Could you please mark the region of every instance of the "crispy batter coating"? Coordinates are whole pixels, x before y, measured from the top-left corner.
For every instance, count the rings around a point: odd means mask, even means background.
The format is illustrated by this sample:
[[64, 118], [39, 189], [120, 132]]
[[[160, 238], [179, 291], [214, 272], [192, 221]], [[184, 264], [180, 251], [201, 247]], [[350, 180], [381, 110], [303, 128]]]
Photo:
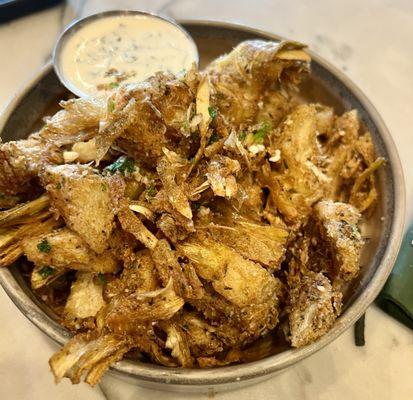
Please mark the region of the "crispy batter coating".
[[[259, 104], [264, 102], [268, 97], [272, 98], [271, 110], [274, 110], [273, 116], [283, 115], [283, 111], [288, 109], [288, 97], [281, 95], [279, 85], [297, 84], [309, 67], [310, 58], [307, 53], [303, 50], [304, 46], [298, 43], [290, 42], [282, 42], [278, 43], [255, 40], [242, 42], [232, 52], [217, 59], [208, 66], [205, 72], [208, 76], [215, 91], [213, 102], [218, 108], [224, 119], [234, 126], [239, 126], [240, 124], [253, 123], [259, 111]], [[265, 104], [269, 104], [267, 100]]]
[[181, 137], [180, 129], [187, 117], [187, 111], [195, 97], [193, 90], [194, 82], [190, 81], [193, 74], [189, 73], [185, 78], [179, 79], [168, 73], [159, 73], [142, 83], [121, 88], [115, 98], [108, 101], [114, 103], [114, 110], [108, 116], [97, 137], [98, 160], [102, 159], [111, 146], [115, 142], [130, 155], [152, 165], [162, 156], [164, 147], [175, 148]]
[[320, 273], [310, 272], [302, 277], [298, 285], [291, 288], [290, 296], [291, 300], [291, 309], [289, 315], [289, 323], [291, 335], [291, 345], [294, 347], [300, 347], [312, 342], [323, 335], [330, 329], [341, 309], [341, 294], [334, 291], [327, 277]]
[[102, 307], [106, 304], [103, 298], [103, 285], [98, 280], [96, 274], [89, 272], [82, 272], [78, 271], [76, 275], [76, 280], [72, 283], [69, 296], [68, 297], [64, 309], [62, 319], [65, 326], [72, 330], [78, 330], [84, 327], [90, 327], [94, 328], [94, 318]]
[[331, 246], [331, 252], [336, 255], [333, 260], [335, 279], [349, 281], [356, 277], [359, 271], [359, 261], [362, 247], [364, 242], [357, 227], [361, 216], [356, 208], [348, 204], [329, 201], [320, 201], [314, 208], [316, 220], [319, 222], [320, 234], [328, 246]]
[[27, 192], [33, 190], [34, 182], [43, 164], [46, 164], [50, 162], [59, 164], [63, 161], [61, 153], [56, 145], [47, 143], [40, 138], [38, 134], [32, 134], [25, 140], [14, 141], [0, 144], [0, 194], [5, 195], [13, 195]]
[[[22, 245], [22, 249], [26, 257], [38, 266], [52, 266], [61, 269], [71, 269], [88, 272], [99, 272], [104, 273], [115, 272], [118, 268], [118, 262], [112, 253], [108, 251], [101, 254], [95, 253], [78, 234], [67, 228], [62, 229], [49, 233], [24, 239]], [[42, 249], [42, 243], [46, 243], [46, 247]]]
[[63, 218], [68, 226], [79, 234], [86, 243], [97, 253], [101, 253], [107, 249], [108, 245], [108, 240], [114, 227], [114, 215], [108, 185], [105, 179], [94, 173], [90, 167], [85, 167], [78, 165], [64, 165], [60, 166], [50, 166], [45, 169], [41, 176], [42, 182], [49, 194], [53, 207]]

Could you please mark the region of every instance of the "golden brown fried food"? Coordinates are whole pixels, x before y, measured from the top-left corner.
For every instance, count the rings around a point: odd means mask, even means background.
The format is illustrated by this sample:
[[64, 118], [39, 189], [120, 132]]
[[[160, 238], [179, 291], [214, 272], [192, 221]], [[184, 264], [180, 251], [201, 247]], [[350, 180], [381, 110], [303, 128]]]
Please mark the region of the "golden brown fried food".
[[210, 282], [215, 291], [238, 309], [240, 313], [246, 316], [243, 320], [245, 330], [257, 336], [263, 332], [273, 328], [278, 321], [278, 300], [281, 290], [281, 283], [260, 265], [245, 259], [236, 252], [226, 246], [211, 240], [192, 240], [178, 246], [178, 250], [192, 262], [198, 275], [203, 279]]
[[89, 272], [83, 272], [79, 271], [76, 275], [76, 280], [72, 283], [69, 296], [68, 297], [64, 309], [62, 319], [65, 326], [72, 330], [79, 330], [82, 328], [94, 328], [94, 320], [100, 309], [106, 304], [103, 298], [103, 286], [97, 278], [96, 274]]
[[110, 199], [109, 187], [106, 179], [98, 175], [89, 167], [77, 165], [63, 165], [61, 166], [53, 166], [47, 167], [41, 176], [42, 182], [50, 196], [52, 206], [63, 218], [68, 226], [79, 234], [86, 243], [97, 253], [101, 253], [107, 249], [109, 238], [114, 226], [114, 213]]
[[275, 270], [279, 268], [285, 252], [285, 245], [288, 235], [288, 231], [280, 227], [269, 225], [260, 224], [241, 219], [230, 226], [212, 223], [208, 225], [209, 231], [213, 239], [230, 247], [236, 251], [245, 258], [260, 263], [270, 269]]
[[280, 85], [286, 89], [291, 85], [297, 85], [305, 72], [309, 69], [310, 56], [303, 50], [305, 46], [298, 43], [285, 41], [279, 43], [254, 40], [242, 42], [232, 52], [217, 59], [208, 66], [205, 72], [208, 76], [214, 89], [214, 94], [212, 104], [216, 105], [221, 115], [230, 125], [237, 127], [243, 124], [253, 124], [258, 116], [263, 116], [264, 111], [259, 112], [261, 104], [272, 111], [266, 111], [271, 114], [271, 122], [278, 122], [288, 108], [288, 95], [280, 90]]
[[329, 201], [320, 201], [314, 208], [315, 218], [319, 224], [321, 238], [325, 241], [326, 245], [331, 247], [331, 251], [334, 255], [333, 262], [333, 274], [336, 280], [340, 280], [349, 281], [356, 277], [359, 271], [359, 261], [361, 253], [361, 249], [364, 243], [358, 228], [358, 224], [361, 216], [356, 208], [348, 204]]
[[291, 288], [290, 296], [291, 308], [289, 314], [289, 322], [291, 337], [291, 345], [294, 347], [300, 347], [312, 342], [323, 335], [330, 329], [341, 309], [341, 294], [334, 291], [327, 277], [320, 273], [309, 272], [300, 279], [299, 283]]
[[52, 163], [59, 164], [63, 162], [62, 154], [55, 144], [49, 144], [41, 139], [37, 133], [31, 135], [25, 140], [14, 141], [0, 144], [0, 193], [3, 195], [13, 195], [27, 192], [33, 190], [34, 186], [34, 182], [43, 164]]
[[60, 269], [72, 269], [80, 271], [105, 273], [114, 272], [118, 269], [118, 263], [114, 255], [108, 251], [98, 254], [93, 251], [79, 235], [67, 228], [62, 229], [46, 234], [35, 236], [31, 236], [24, 239], [21, 246], [23, 252], [28, 259], [38, 266], [51, 266]]
[[279, 351], [289, 343], [293, 347], [302, 347], [318, 339], [332, 327], [341, 310], [346, 287], [358, 276], [363, 242], [359, 226], [362, 216], [370, 215], [378, 195], [375, 172], [385, 160], [376, 157], [371, 136], [364, 129], [354, 109], [338, 117], [330, 106], [305, 102], [297, 96], [300, 82], [309, 71], [310, 57], [300, 43], [253, 40], [240, 43], [233, 51], [212, 62], [205, 71], [189, 70], [184, 76], [161, 72], [143, 82], [119, 87], [101, 99], [76, 99], [61, 103], [63, 109], [47, 120], [41, 131], [25, 140], [0, 145], [0, 207], [14, 207], [0, 212], [0, 266], [9, 265], [24, 254], [33, 265], [30, 278], [32, 287], [60, 315], [61, 323], [76, 334], [65, 347], [51, 358], [50, 364], [57, 381], [66, 376], [75, 384], [82, 379], [94, 386], [112, 363], [127, 355], [168, 367], [205, 368], [258, 360]]
[[316, 109], [314, 105], [300, 105], [291, 112], [282, 123], [279, 129], [278, 136], [275, 140], [276, 146], [280, 152], [280, 160], [276, 169], [272, 169], [269, 162], [262, 167], [262, 181], [269, 190], [272, 203], [287, 220], [292, 223], [299, 223], [311, 213], [311, 207], [322, 197], [324, 186], [329, 180], [315, 164], [319, 155], [316, 140]]
[[[51, 358], [50, 364], [57, 381], [65, 376], [78, 383], [83, 374], [87, 374], [86, 381], [93, 386], [111, 364], [121, 358], [126, 352], [135, 347], [154, 355], [159, 361], [163, 358], [161, 353], [153, 339], [155, 335], [152, 330], [156, 322], [171, 319], [182, 307], [185, 301], [174, 293], [172, 278], [166, 287], [151, 291], [144, 291], [144, 286], [136, 285], [134, 290], [128, 286], [130, 274], [126, 273], [121, 276], [120, 280], [123, 284], [123, 289], [114, 294], [106, 305], [101, 308], [96, 318], [96, 327], [86, 334], [82, 333], [77, 335], [67, 343], [65, 347]], [[140, 255], [146, 259], [143, 263], [151, 262], [146, 253]], [[134, 268], [138, 271], [143, 265], [136, 264]]]
[[128, 86], [120, 89], [114, 99], [109, 99], [108, 104], [109, 111], [106, 121], [96, 137], [96, 144], [98, 151], [98, 160], [101, 160], [114, 142], [134, 158], [140, 159], [151, 165], [155, 164], [158, 159], [162, 156], [164, 147], [173, 149], [177, 147], [182, 136], [181, 129], [187, 117], [187, 111], [195, 97], [193, 90], [196, 86], [197, 81], [193, 82], [193, 73], [189, 72], [184, 78], [178, 79], [173, 75], [165, 73], [159, 73], [140, 84]]

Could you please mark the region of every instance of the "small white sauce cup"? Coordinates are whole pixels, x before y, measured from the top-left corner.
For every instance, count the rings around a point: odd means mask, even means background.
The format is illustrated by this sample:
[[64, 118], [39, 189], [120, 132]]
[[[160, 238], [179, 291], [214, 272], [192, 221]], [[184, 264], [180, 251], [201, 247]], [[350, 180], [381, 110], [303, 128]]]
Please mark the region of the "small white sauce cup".
[[80, 97], [89, 97], [91, 94], [86, 93], [79, 88], [65, 75], [61, 60], [63, 52], [68, 41], [75, 33], [83, 28], [87, 25], [99, 19], [103, 19], [111, 17], [134, 16], [145, 16], [158, 19], [172, 25], [179, 30], [184, 33], [188, 41], [192, 43], [195, 50], [195, 63], [199, 65], [199, 55], [197, 47], [193, 39], [185, 29], [174, 20], [151, 13], [133, 10], [109, 10], [111, 11], [102, 12], [91, 15], [81, 19], [76, 20], [67, 26], [58, 39], [54, 48], [52, 55], [52, 59], [55, 72], [62, 84], [71, 92]]

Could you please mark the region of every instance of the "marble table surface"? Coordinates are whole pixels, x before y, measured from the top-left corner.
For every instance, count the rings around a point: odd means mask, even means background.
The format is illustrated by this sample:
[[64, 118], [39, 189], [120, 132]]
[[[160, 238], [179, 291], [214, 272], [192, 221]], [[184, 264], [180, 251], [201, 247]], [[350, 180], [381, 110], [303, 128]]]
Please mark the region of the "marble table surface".
[[[63, 5], [0, 26], [0, 111], [24, 83], [49, 58], [54, 41], [64, 25], [76, 15], [83, 15], [105, 8], [133, 8], [163, 13], [176, 18], [191, 18], [233, 21], [273, 32], [305, 42], [314, 50], [341, 69], [366, 93], [383, 117], [393, 135], [404, 167], [407, 190], [408, 218], [412, 219], [413, 181], [413, 114], [411, 110], [413, 102], [413, 2], [409, 0], [351, 0], [343, 1], [317, 0], [298, 0], [289, 2], [280, 0], [226, 0], [150, 0], [144, 1], [72, 0], [69, 5]], [[188, 395], [160, 392], [125, 384], [110, 376], [106, 377], [100, 386], [93, 389], [84, 384], [73, 386], [66, 382], [55, 385], [48, 367], [48, 359], [57, 346], [27, 320], [0, 288], [0, 398], [9, 400], [38, 399], [148, 399], [201, 399], [214, 397], [221, 400], [268, 399], [361, 399], [411, 399], [413, 395], [413, 332], [386, 315], [374, 305], [368, 309], [366, 317], [366, 347], [355, 347], [352, 329], [321, 351], [276, 377], [252, 387], [228, 393]]]

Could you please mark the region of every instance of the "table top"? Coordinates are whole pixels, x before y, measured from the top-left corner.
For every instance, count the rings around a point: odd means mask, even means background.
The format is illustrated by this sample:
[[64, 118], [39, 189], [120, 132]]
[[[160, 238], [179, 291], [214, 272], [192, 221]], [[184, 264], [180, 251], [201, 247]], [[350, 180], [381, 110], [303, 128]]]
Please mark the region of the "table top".
[[[62, 5], [0, 26], [0, 52], [2, 60], [0, 70], [0, 111], [29, 77], [48, 60], [54, 43], [63, 26], [75, 15], [83, 15], [106, 8], [134, 8], [166, 14], [174, 18], [192, 18], [222, 20], [240, 23], [266, 30], [306, 43], [316, 52], [345, 72], [365, 93], [376, 107], [388, 126], [398, 148], [405, 174], [408, 206], [413, 201], [413, 114], [410, 107], [413, 102], [413, 3], [409, 0], [377, 0], [334, 2], [323, 0], [285, 2], [280, 0], [255, 0], [252, 8], [250, 0], [211, 0], [207, 1], [197, 0], [71, 0], [68, 5]], [[27, 320], [0, 288], [0, 397], [10, 400], [33, 399], [140, 399], [200, 399], [213, 397], [220, 400], [267, 399], [392, 399], [396, 400], [410, 399], [413, 392], [413, 332], [385, 314], [375, 306], [369, 307], [366, 317], [366, 347], [355, 347], [351, 329], [324, 349], [272, 379], [239, 391], [205, 395], [162, 393], [126, 384], [108, 375], [99, 387], [93, 389], [84, 384], [73, 386], [66, 381], [55, 386], [48, 365], [48, 358], [58, 347]], [[410, 221], [413, 217], [413, 210], [408, 207], [407, 214]]]

